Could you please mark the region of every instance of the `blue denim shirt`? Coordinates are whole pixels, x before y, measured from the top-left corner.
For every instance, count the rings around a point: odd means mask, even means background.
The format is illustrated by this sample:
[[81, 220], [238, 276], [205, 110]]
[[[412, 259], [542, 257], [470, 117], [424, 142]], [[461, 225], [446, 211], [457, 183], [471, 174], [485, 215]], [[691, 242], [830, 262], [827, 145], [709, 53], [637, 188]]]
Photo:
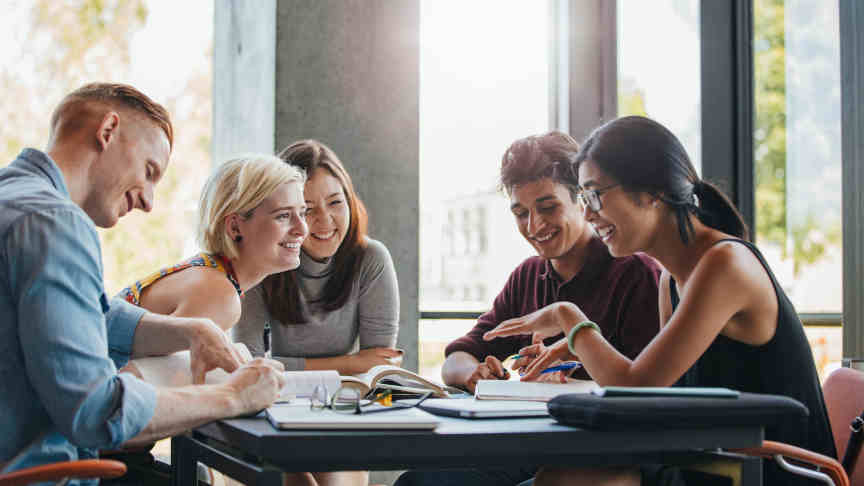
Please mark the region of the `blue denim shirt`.
[[109, 303], [104, 291], [100, 243], [92, 220], [71, 200], [60, 169], [44, 152], [26, 148], [12, 164], [0, 170], [0, 390], [0, 459], [4, 472], [45, 463], [95, 457], [99, 448], [116, 448], [139, 433], [153, 416], [156, 402], [155, 388], [127, 373], [116, 373], [130, 357], [135, 329], [145, 311], [116, 298]]

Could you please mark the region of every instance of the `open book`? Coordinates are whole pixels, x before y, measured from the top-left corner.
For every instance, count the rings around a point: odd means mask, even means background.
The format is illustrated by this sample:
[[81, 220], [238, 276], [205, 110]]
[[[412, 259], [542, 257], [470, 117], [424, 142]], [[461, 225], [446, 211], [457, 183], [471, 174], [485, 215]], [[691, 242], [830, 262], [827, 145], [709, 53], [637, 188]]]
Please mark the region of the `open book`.
[[366, 373], [352, 376], [341, 376], [343, 386], [354, 386], [365, 394], [374, 389], [387, 389], [397, 392], [401, 392], [409, 394], [422, 394], [431, 391], [434, 397], [443, 398], [450, 397], [450, 393], [462, 393], [460, 390], [429, 380], [413, 372], [394, 365], [379, 365], [369, 369]]

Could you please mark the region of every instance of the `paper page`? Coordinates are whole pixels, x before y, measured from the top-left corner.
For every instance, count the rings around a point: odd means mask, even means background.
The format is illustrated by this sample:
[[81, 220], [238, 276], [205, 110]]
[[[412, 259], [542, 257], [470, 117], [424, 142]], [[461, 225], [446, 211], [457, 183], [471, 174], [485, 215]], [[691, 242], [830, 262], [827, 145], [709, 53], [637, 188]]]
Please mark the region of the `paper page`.
[[321, 370], [319, 371], [290, 371], [282, 372], [286, 380], [286, 386], [283, 388], [281, 396], [286, 398], [290, 397], [309, 398], [317, 385], [325, 385], [329, 397], [331, 396], [341, 387], [341, 380], [340, 376], [336, 370]]
[[[170, 355], [149, 357], [136, 359], [129, 362], [139, 371], [143, 380], [158, 387], [179, 387], [192, 385], [192, 378], [189, 351], [181, 351]], [[228, 374], [219, 367], [205, 374], [205, 384], [218, 384], [223, 383], [227, 380]], [[247, 360], [251, 360], [252, 356], [247, 347], [242, 343], [233, 343], [238, 352]]]
[[366, 373], [355, 376], [368, 385], [371, 385], [371, 381], [380, 374], [382, 379], [390, 380], [399, 385], [418, 388], [428, 388], [430, 383], [440, 388], [446, 388], [443, 384], [421, 377], [410, 371], [397, 366], [384, 364], [386, 365], [378, 365], [370, 369]]

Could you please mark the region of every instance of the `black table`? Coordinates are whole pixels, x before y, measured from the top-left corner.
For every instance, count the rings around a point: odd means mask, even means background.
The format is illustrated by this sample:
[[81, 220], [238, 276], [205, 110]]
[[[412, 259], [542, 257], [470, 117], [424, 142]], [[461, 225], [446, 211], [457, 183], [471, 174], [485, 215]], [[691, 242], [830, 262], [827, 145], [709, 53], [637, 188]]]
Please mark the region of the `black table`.
[[[762, 444], [763, 432], [762, 426], [716, 427], [656, 431], [652, 430], [601, 431], [574, 428], [558, 424], [551, 418], [473, 420], [439, 417], [442, 423], [433, 431], [279, 431], [262, 418], [221, 420], [172, 439], [173, 484], [177, 486], [196, 484], [196, 460], [246, 484], [281, 486], [281, 472], [466, 468], [524, 465], [551, 465], [592, 466], [699, 461], [718, 449], [753, 447]], [[761, 470], [758, 461], [750, 460], [743, 470], [749, 484], [761, 483]]]

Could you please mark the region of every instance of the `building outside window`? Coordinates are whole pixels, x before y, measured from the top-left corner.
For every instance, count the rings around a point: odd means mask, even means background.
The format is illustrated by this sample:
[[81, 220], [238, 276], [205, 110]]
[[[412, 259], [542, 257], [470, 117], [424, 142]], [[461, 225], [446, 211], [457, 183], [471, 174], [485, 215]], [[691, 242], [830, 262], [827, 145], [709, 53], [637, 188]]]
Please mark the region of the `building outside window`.
[[[499, 162], [508, 145], [519, 138], [548, 131], [549, 3], [506, 0], [421, 0], [420, 123], [420, 311], [486, 311], [509, 274], [522, 260], [535, 253], [518, 233], [509, 209], [509, 199], [497, 190]], [[445, 345], [471, 328], [477, 320], [473, 319], [422, 319], [419, 325], [420, 373], [439, 380]]]

